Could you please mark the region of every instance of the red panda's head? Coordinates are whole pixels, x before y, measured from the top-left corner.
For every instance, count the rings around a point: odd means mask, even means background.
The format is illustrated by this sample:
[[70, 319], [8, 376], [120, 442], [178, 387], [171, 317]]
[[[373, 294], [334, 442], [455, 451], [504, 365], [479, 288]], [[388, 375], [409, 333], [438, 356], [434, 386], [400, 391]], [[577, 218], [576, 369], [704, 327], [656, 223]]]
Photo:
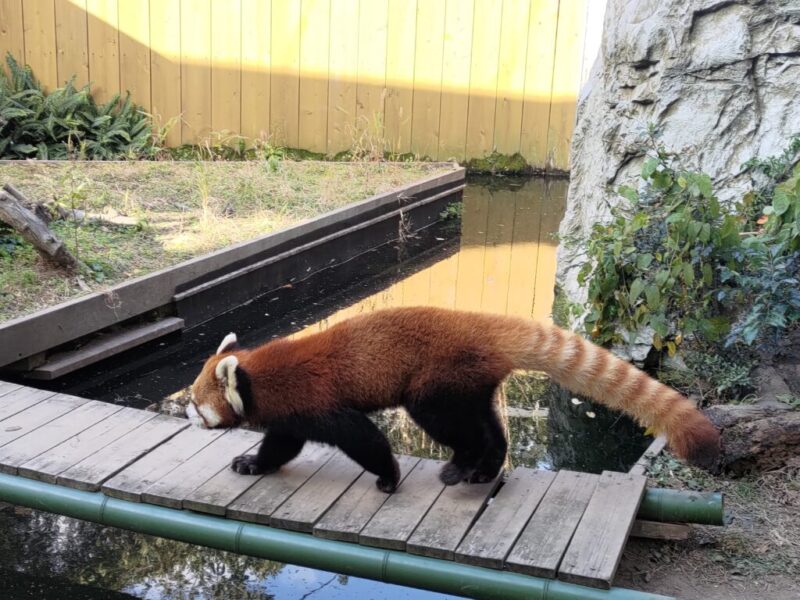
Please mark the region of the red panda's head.
[[237, 387], [237, 369], [239, 362], [233, 351], [237, 344], [236, 334], [230, 333], [225, 337], [216, 354], [209, 358], [191, 387], [191, 400], [186, 409], [187, 416], [193, 423], [208, 428], [232, 427], [238, 425], [244, 415], [244, 406]]

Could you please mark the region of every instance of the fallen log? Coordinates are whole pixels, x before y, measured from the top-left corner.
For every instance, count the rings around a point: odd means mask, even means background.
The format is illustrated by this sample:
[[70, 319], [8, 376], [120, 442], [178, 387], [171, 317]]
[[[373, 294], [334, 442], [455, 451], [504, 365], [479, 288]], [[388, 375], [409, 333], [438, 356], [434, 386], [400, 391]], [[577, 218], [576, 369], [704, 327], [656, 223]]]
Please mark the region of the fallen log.
[[32, 244], [43, 258], [62, 268], [73, 270], [78, 269], [81, 264], [69, 251], [64, 243], [52, 232], [44, 221], [25, 206], [29, 203], [25, 197], [10, 184], [6, 184], [0, 192], [0, 219], [16, 230], [26, 240]]

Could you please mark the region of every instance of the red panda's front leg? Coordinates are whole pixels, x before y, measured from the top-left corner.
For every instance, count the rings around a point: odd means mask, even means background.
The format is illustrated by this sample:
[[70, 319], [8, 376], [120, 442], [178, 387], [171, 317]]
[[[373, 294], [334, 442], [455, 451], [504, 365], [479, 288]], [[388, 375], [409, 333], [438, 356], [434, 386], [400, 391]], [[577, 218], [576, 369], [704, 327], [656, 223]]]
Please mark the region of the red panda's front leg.
[[239, 474], [265, 474], [275, 472], [298, 455], [306, 442], [305, 438], [299, 437], [290, 433], [272, 429], [266, 434], [256, 455], [242, 455], [235, 457], [230, 467]]

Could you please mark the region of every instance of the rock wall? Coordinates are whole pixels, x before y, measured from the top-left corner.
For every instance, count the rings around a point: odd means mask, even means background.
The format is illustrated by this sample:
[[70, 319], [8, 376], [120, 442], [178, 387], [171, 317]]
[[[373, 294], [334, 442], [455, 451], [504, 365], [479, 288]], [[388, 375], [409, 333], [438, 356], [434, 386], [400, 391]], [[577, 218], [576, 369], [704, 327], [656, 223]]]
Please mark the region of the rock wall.
[[[594, 223], [607, 217], [609, 207], [620, 200], [613, 191], [621, 184], [638, 186], [648, 123], [656, 123], [662, 132], [660, 138], [667, 149], [681, 154], [686, 168], [701, 170], [712, 176], [722, 201], [738, 198], [750, 187], [750, 177], [741, 171], [741, 164], [754, 156], [768, 156], [782, 152], [791, 136], [800, 132], [800, 0], [721, 1], [703, 0], [608, 0], [600, 52], [579, 100], [577, 126], [572, 140], [570, 184], [566, 214], [560, 229], [561, 235], [585, 239]], [[584, 302], [586, 295], [575, 279], [585, 257], [579, 243], [573, 248], [561, 243], [558, 254], [558, 283], [570, 302]]]

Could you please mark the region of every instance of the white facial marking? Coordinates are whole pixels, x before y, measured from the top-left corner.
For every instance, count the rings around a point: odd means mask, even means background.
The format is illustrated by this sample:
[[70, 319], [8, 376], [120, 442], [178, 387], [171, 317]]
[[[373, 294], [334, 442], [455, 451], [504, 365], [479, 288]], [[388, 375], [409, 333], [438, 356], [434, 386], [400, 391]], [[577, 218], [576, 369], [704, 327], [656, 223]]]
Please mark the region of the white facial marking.
[[231, 348], [236, 345], [237, 341], [237, 337], [235, 333], [231, 332], [225, 336], [223, 340], [218, 348], [216, 353], [220, 354]]
[[213, 407], [206, 405], [201, 405], [197, 409], [202, 415], [208, 428], [213, 428], [217, 426], [221, 421], [220, 417]]
[[224, 387], [224, 394], [226, 399], [236, 413], [239, 417], [244, 415], [244, 408], [242, 399], [238, 391], [237, 386], [236, 369], [238, 365], [238, 359], [234, 356], [227, 356], [218, 363], [215, 370], [216, 375]]
[[193, 402], [190, 402], [186, 408], [186, 415], [190, 421], [194, 426], [205, 427], [205, 424], [202, 418], [198, 412]]

